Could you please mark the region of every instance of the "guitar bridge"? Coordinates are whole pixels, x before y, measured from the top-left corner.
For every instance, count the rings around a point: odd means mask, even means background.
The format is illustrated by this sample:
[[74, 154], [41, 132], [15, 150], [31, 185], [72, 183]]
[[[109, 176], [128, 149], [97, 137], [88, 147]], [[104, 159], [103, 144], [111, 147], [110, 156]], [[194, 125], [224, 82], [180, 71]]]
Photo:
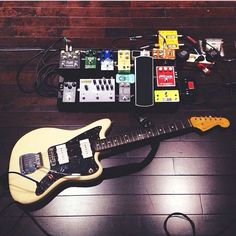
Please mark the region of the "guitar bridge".
[[24, 175], [33, 173], [34, 172], [42, 166], [43, 166], [42, 157], [41, 153], [27, 153], [29, 154], [25, 154], [19, 157], [19, 163], [21, 174], [25, 174]]

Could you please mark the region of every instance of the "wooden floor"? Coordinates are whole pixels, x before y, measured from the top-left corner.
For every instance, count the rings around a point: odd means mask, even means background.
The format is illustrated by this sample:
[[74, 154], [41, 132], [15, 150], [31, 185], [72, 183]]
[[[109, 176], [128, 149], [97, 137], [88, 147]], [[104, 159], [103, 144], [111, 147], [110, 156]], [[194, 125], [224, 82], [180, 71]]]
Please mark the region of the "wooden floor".
[[[81, 235], [85, 236], [96, 235], [165, 235], [163, 228], [163, 222], [168, 215], [174, 212], [181, 212], [186, 214], [195, 222], [197, 235], [224, 235], [233, 236], [236, 232], [236, 190], [235, 186], [236, 176], [235, 134], [236, 128], [235, 122], [236, 118], [235, 104], [231, 104], [235, 98], [233, 91], [227, 89], [216, 94], [207, 105], [181, 105], [176, 111], [162, 112], [157, 110], [146, 114], [155, 124], [161, 124], [196, 115], [213, 115], [229, 117], [232, 126], [226, 130], [217, 128], [203, 134], [191, 133], [161, 141], [159, 145], [158, 140], [151, 145], [142, 146], [125, 152], [113, 153], [102, 161], [104, 168], [103, 180], [98, 185], [87, 187], [71, 187], [64, 190], [50, 202], [41, 208], [31, 212], [33, 219], [37, 221], [45, 231], [52, 235]], [[27, 132], [39, 127], [56, 127], [70, 129], [81, 127], [95, 120], [106, 117], [113, 121], [113, 126], [109, 135], [117, 134], [124, 130], [131, 129], [139, 125], [135, 117], [127, 112], [86, 113], [80, 112], [75, 113], [57, 112], [56, 98], [46, 98], [21, 93], [14, 83], [14, 74], [9, 67], [2, 67], [0, 94], [1, 94], [0, 121], [0, 174], [7, 171], [11, 150], [17, 139]], [[1, 212], [0, 217], [1, 235], [45, 235], [32, 219], [16, 205], [6, 206], [13, 201], [5, 189], [1, 187]], [[191, 235], [191, 229], [189, 223], [177, 217], [170, 220], [168, 224], [169, 230], [174, 235]], [[153, 160], [147, 166], [145, 159], [153, 148]], [[212, 78], [205, 78], [205, 82], [212, 82]], [[28, 76], [34, 76], [29, 69]], [[202, 82], [204, 78], [199, 77], [199, 82]], [[199, 95], [202, 87], [199, 87]]]
[[[227, 129], [216, 128], [203, 134], [197, 132], [174, 137], [130, 150], [123, 150], [106, 156], [101, 160], [104, 168], [101, 182], [90, 186], [82, 187], [74, 186], [65, 189], [39, 209], [29, 212], [15, 204], [4, 185], [4, 180], [0, 188], [0, 236], [44, 235], [63, 236], [165, 236], [163, 222], [170, 213], [179, 212], [187, 214], [195, 223], [197, 236], [236, 236], [236, 94], [235, 87], [226, 87], [222, 85], [222, 79], [216, 72], [210, 77], [205, 77], [199, 71], [196, 76], [197, 82], [197, 103], [209, 100], [206, 104], [181, 104], [177, 110], [147, 112], [146, 116], [150, 118], [154, 124], [162, 124], [197, 115], [225, 116], [231, 120], [231, 126]], [[231, 2], [200, 1], [196, 2], [151, 2], [147, 1], [98, 2], [85, 2], [77, 3], [73, 1], [34, 2], [2, 1], [0, 5], [0, 36], [1, 48], [44, 48], [59, 37], [66, 36], [82, 47], [111, 47], [113, 39], [124, 36], [155, 33], [157, 29], [178, 29], [180, 33], [193, 34], [196, 38], [211, 37], [222, 37], [225, 41], [226, 54], [235, 57], [235, 20], [236, 4]], [[18, 139], [27, 132], [40, 127], [55, 127], [69, 129], [79, 128], [101, 118], [110, 118], [113, 123], [109, 136], [117, 135], [123, 130], [131, 129], [140, 125], [130, 112], [97, 112], [85, 113], [81, 111], [74, 113], [58, 112], [55, 98], [40, 97], [36, 94], [24, 94], [17, 88], [15, 79], [16, 71], [20, 64], [35, 53], [34, 51], [10, 52], [2, 50], [0, 54], [0, 174], [7, 172], [11, 150]], [[172, 235], [185, 236], [192, 236], [190, 223], [178, 217], [169, 219], [168, 226], [169, 231]], [[229, 82], [235, 81], [236, 63], [225, 64], [221, 69]], [[35, 66], [28, 66], [22, 75], [24, 84], [30, 85], [35, 77]]]

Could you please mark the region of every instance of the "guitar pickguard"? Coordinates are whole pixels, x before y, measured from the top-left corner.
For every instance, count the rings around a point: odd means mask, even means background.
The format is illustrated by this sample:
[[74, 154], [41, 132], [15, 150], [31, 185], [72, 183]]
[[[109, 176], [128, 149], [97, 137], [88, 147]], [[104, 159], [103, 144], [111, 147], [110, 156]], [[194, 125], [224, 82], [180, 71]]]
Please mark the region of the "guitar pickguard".
[[50, 170], [45, 177], [41, 180], [39, 185], [36, 190], [36, 195], [40, 195], [48, 188], [57, 180], [65, 176], [76, 175], [82, 176], [91, 175], [98, 171], [99, 167], [96, 162], [94, 158], [94, 151], [90, 145], [91, 150], [88, 150], [90, 142], [97, 140], [99, 137], [99, 133], [102, 127], [99, 126], [86, 131], [70, 140], [65, 143], [55, 145], [48, 148], [48, 154], [50, 165]]

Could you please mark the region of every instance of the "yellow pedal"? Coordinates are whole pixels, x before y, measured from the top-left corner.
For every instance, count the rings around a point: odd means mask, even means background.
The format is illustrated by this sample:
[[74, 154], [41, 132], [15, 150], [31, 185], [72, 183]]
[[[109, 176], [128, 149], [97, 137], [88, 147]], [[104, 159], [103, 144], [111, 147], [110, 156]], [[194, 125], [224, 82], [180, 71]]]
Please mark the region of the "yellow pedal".
[[177, 32], [176, 30], [162, 30], [158, 31], [159, 48], [161, 49], [165, 48], [170, 49], [179, 49], [178, 37]]
[[176, 102], [180, 102], [180, 100], [179, 91], [177, 90], [155, 90], [154, 92], [155, 98], [155, 102], [158, 103], [162, 103], [171, 102], [169, 103]]
[[131, 63], [130, 50], [118, 50], [118, 69], [119, 73], [121, 72], [125, 73], [129, 73], [131, 69]]

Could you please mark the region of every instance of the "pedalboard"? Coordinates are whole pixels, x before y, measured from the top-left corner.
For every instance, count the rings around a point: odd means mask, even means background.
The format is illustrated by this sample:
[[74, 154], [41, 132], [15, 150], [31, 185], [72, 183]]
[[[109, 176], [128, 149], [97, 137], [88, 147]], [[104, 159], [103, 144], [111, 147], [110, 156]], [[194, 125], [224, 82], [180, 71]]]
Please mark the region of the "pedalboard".
[[133, 108], [140, 110], [149, 108], [158, 109], [162, 107], [169, 109], [175, 108], [183, 99], [192, 97], [195, 93], [195, 83], [185, 78], [179, 78], [175, 62], [175, 52], [174, 48], [178, 47], [175, 32], [169, 32], [162, 34], [169, 46], [151, 50], [132, 50], [124, 49], [115, 51], [111, 49], [77, 49], [67, 46], [65, 50], [61, 50], [60, 57], [59, 71], [58, 108], [61, 111], [87, 111], [102, 110], [106, 111], [117, 110], [130, 110]]

